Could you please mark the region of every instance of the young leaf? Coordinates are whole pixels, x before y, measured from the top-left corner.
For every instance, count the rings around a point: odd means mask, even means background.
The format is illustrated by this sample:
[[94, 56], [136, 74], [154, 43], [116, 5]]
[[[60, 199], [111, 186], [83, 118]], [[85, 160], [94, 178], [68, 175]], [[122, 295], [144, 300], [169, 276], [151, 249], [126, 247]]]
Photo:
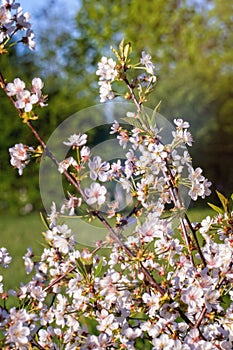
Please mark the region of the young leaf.
[[219, 200], [220, 200], [222, 205], [225, 212], [229, 212], [229, 201], [224, 195], [217, 191], [215, 192], [217, 193]]
[[220, 214], [224, 214], [224, 211], [219, 207], [213, 204], [209, 203], [207, 204], [215, 211]]
[[81, 260], [80, 258], [78, 259], [77, 260], [77, 269], [81, 275], [85, 278], [87, 276], [87, 272], [84, 265]]
[[121, 58], [118, 53], [116, 49], [114, 49], [111, 45], [111, 49], [112, 51], [120, 62], [121, 62]]
[[154, 127], [156, 126], [156, 119], [157, 113], [160, 107], [161, 103], [161, 100], [156, 106], [153, 111], [151, 118], [151, 126]]
[[124, 121], [130, 125], [134, 126], [136, 128], [140, 128], [138, 129], [144, 130], [144, 129], [140, 120], [136, 118], [132, 117], [126, 117], [124, 118], [120, 118]]
[[150, 130], [151, 125], [152, 127], [151, 123], [151, 119], [147, 113], [143, 113], [142, 118], [142, 120], [145, 124], [147, 129]]
[[95, 277], [99, 276], [100, 273], [102, 269], [103, 265], [103, 259], [101, 258], [96, 268], [94, 275]]
[[125, 60], [126, 62], [128, 58], [128, 57], [130, 54], [132, 50], [131, 45], [131, 43], [127, 43], [124, 48], [124, 52], [123, 53]]
[[49, 229], [49, 224], [46, 218], [43, 214], [44, 213], [40, 212], [40, 216], [43, 223], [46, 228]]

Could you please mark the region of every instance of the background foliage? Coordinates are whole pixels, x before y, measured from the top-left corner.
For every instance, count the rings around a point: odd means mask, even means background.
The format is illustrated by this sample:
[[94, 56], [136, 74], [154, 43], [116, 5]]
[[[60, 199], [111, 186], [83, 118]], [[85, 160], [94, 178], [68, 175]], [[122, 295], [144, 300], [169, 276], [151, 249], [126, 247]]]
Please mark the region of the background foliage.
[[[143, 2], [139, 0], [130, 1], [126, 0], [117, 1], [107, 0], [97, 1], [83, 0], [74, 21], [65, 21], [62, 7], [56, 7], [56, 1], [51, 1], [38, 15], [38, 28], [37, 33], [38, 51], [35, 56], [22, 50], [13, 52], [10, 57], [11, 66], [7, 65], [6, 57], [1, 57], [1, 71], [10, 80], [17, 76], [29, 82], [33, 76], [41, 76], [46, 81], [45, 90], [49, 97], [49, 106], [42, 111], [43, 115], [39, 122], [45, 141], [63, 119], [77, 111], [99, 102], [97, 80], [94, 76], [98, 60], [103, 54], [110, 55], [110, 43], [114, 42], [118, 43], [123, 37], [127, 40], [132, 41], [136, 52], [144, 50], [150, 52], [155, 63], [159, 82], [154, 95], [150, 97], [149, 103], [152, 108], [161, 100], [162, 102], [160, 112], [169, 119], [180, 117], [190, 121], [192, 133], [196, 141], [192, 151], [192, 156], [197, 164], [204, 168], [206, 176], [214, 183], [214, 187], [228, 195], [231, 193], [233, 185], [233, 170], [231, 166], [233, 150], [232, 134], [233, 130], [232, 110], [233, 105], [232, 56], [232, 2], [218, 0], [200, 1], [170, 0], [154, 0]], [[0, 201], [0, 210], [16, 212], [20, 206], [22, 213], [35, 209], [42, 209], [38, 189], [38, 170], [34, 167], [28, 167], [25, 171], [25, 175], [16, 181], [17, 173], [9, 164], [8, 148], [18, 142], [34, 145], [35, 141], [26, 128], [18, 119], [8, 101], [0, 94], [0, 119], [1, 131], [0, 146], [1, 150], [0, 179], [2, 194]]]

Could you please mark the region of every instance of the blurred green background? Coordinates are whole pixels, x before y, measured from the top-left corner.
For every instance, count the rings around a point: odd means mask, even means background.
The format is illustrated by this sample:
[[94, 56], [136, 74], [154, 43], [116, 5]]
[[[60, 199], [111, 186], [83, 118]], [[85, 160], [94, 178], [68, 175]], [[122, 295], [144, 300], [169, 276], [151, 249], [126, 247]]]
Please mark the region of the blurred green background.
[[[29, 83], [34, 76], [41, 76], [45, 81], [44, 93], [49, 94], [48, 107], [42, 110], [40, 120], [33, 123], [46, 141], [54, 129], [66, 118], [81, 109], [99, 103], [97, 78], [95, 74], [97, 63], [102, 55], [111, 55], [110, 45], [117, 46], [122, 38], [132, 42], [135, 54], [139, 55], [142, 50], [149, 52], [155, 65], [158, 78], [157, 88], [148, 101], [148, 106], [152, 108], [161, 100], [160, 113], [170, 120], [179, 117], [189, 121], [195, 142], [193, 147], [190, 151], [194, 165], [204, 168], [205, 175], [213, 182], [213, 189], [217, 189], [228, 196], [233, 190], [233, 169], [232, 165], [233, 145], [232, 139], [233, 131], [232, 112], [233, 108], [232, 51], [233, 34], [232, 29], [232, 1], [211, 0], [207, 1], [155, 0], [146, 1], [136, 0], [131, 1], [125, 0], [116, 1], [110, 0], [97, 1], [83, 0], [77, 13], [73, 18], [67, 17], [61, 2], [49, 1], [37, 11], [36, 23], [37, 52], [31, 53], [21, 47], [7, 55], [0, 57], [0, 69], [9, 82], [18, 77]], [[29, 212], [42, 209], [38, 183], [38, 173], [39, 165], [29, 165], [21, 178], [9, 163], [8, 148], [19, 142], [33, 146], [37, 145], [29, 130], [20, 121], [10, 103], [0, 90], [0, 126], [1, 130], [0, 145], [1, 152], [0, 161], [0, 182], [1, 186], [0, 209], [1, 215], [25, 214]], [[101, 142], [102, 133], [94, 137]], [[76, 1], [69, 1], [70, 6]]]

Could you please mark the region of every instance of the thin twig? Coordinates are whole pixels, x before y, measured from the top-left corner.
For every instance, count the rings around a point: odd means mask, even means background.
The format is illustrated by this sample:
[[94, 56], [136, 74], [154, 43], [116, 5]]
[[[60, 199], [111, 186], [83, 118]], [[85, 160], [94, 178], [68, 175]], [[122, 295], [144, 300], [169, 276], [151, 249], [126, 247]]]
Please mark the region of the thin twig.
[[76, 268], [76, 266], [73, 266], [61, 275], [58, 277], [43, 290], [46, 291], [50, 289], [56, 284], [62, 280], [67, 274], [73, 272]]
[[138, 112], [142, 111], [141, 110], [141, 104], [138, 102], [133, 89], [129, 82], [127, 78], [124, 78], [124, 82], [125, 82], [130, 92], [131, 96], [131, 97], [137, 108]]
[[194, 326], [194, 328], [198, 328], [200, 325], [206, 313], [207, 309], [207, 308], [208, 307], [204, 306], [200, 315]]
[[[166, 162], [166, 166], [170, 180], [167, 180], [167, 184], [169, 188], [170, 193], [174, 204], [177, 209], [178, 207], [178, 210], [182, 210], [183, 209], [183, 205], [182, 200], [181, 200], [177, 189], [174, 183], [174, 177], [170, 169], [167, 160]], [[189, 236], [183, 219], [179, 213], [179, 219], [182, 230], [187, 248], [189, 252], [192, 265], [195, 267], [195, 263], [193, 257], [190, 247], [191, 245], [191, 241]], [[164, 170], [163, 173], [164, 178], [167, 178], [167, 175]]]
[[207, 265], [205, 258], [201, 250], [201, 248], [199, 242], [197, 238], [197, 236], [195, 228], [194, 229], [188, 217], [187, 213], [185, 213], [185, 220], [186, 220], [191, 231], [197, 248], [199, 254], [201, 259], [204, 266], [206, 267]]

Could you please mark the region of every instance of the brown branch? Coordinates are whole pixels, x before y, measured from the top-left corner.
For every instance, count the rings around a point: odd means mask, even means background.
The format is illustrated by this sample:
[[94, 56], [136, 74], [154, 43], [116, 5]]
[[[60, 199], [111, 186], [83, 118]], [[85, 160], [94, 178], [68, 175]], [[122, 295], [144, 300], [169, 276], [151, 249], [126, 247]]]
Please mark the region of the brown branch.
[[[206, 261], [202, 252], [201, 249], [199, 242], [197, 238], [196, 231], [193, 227], [187, 215], [187, 213], [185, 213], [185, 219], [192, 233], [196, 246], [198, 252], [202, 261], [203, 264], [206, 268]], [[175, 192], [175, 197], [177, 198], [178, 206], [180, 209], [183, 207], [183, 204], [181, 199], [177, 188], [173, 183], [175, 180], [173, 175], [168, 165], [167, 163], [167, 168], [169, 172], [170, 178], [172, 179], [171, 184], [171, 185]], [[190, 241], [183, 219], [180, 215], [179, 218], [182, 228], [183, 232], [185, 235], [188, 243], [188, 247], [189, 247]], [[191, 252], [190, 253], [190, 254], [192, 258], [193, 265], [194, 265], [194, 261]]]
[[186, 220], [191, 231], [197, 248], [199, 254], [201, 259], [204, 266], [206, 267], [207, 265], [205, 258], [201, 250], [201, 248], [199, 242], [197, 238], [197, 236], [195, 228], [194, 229], [187, 215], [187, 213], [185, 213], [185, 220]]
[[208, 307], [204, 306], [200, 315], [194, 326], [194, 328], [198, 328], [200, 325], [206, 313], [207, 309], [207, 308]]
[[141, 104], [138, 102], [134, 92], [134, 90], [130, 84], [127, 78], [125, 76], [124, 81], [126, 84], [130, 92], [131, 96], [132, 99], [137, 108], [138, 112], [142, 111], [141, 110]]
[[[121, 248], [125, 251], [126, 254], [132, 258], [134, 258], [136, 257], [133, 253], [121, 240], [113, 229], [102, 215], [97, 211], [93, 212], [94, 215], [99, 218], [99, 219], [107, 229], [110, 233], [115, 242], [117, 242]], [[148, 271], [141, 263], [141, 267], [140, 269], [145, 275], [147, 279], [151, 284], [161, 295], [165, 295], [166, 291], [161, 287], [159, 283], [157, 283], [155, 279], [153, 277]]]
[[60, 276], [58, 277], [43, 290], [46, 291], [50, 289], [56, 284], [62, 280], [68, 273], [70, 273], [76, 269], [76, 266], [73, 266], [70, 268]]

